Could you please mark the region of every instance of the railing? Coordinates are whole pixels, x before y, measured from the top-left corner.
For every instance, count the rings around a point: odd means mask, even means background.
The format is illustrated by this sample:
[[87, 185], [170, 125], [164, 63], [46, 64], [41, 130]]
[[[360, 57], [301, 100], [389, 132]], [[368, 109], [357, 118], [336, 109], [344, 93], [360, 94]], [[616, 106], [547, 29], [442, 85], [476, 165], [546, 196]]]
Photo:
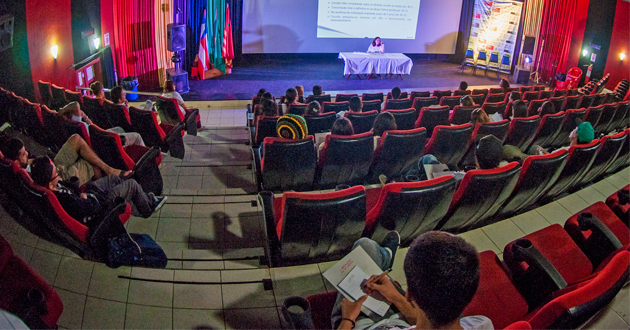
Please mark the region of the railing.
[[[130, 94], [146, 95], [153, 96], [159, 96], [162, 94], [158, 93], [148, 92], [143, 92], [135, 91], [125, 90], [125, 93]], [[75, 89], [77, 91], [83, 90], [87, 90], [89, 91], [92, 89], [85, 87], [76, 86]], [[109, 92], [112, 90], [110, 89], [103, 89], [104, 91]]]

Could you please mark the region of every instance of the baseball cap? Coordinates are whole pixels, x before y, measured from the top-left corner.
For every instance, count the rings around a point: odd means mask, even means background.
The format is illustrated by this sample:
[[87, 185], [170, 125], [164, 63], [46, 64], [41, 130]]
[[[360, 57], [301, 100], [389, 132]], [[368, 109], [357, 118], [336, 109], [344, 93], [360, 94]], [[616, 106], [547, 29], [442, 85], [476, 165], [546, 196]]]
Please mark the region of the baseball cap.
[[594, 130], [590, 122], [583, 122], [578, 125], [577, 130], [578, 142], [581, 143], [590, 143], [594, 138]]

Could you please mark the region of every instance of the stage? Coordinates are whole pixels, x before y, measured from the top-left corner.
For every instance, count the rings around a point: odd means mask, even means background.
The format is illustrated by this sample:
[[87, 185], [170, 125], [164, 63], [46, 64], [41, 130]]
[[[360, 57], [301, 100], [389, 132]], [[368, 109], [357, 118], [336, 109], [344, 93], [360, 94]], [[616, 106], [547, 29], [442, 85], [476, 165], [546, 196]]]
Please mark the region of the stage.
[[[355, 75], [347, 80], [343, 75], [344, 62], [340, 59], [334, 59], [327, 53], [318, 58], [307, 57], [263, 59], [243, 61], [234, 67], [231, 74], [205, 80], [190, 80], [190, 92], [182, 95], [184, 100], [195, 101], [239, 100], [251, 99], [260, 88], [265, 88], [275, 96], [282, 96], [288, 88], [298, 85], [304, 86], [306, 96], [311, 94], [312, 85], [320, 84], [325, 92], [334, 95], [338, 93], [386, 92], [397, 86], [404, 90], [415, 90], [456, 89], [462, 80], [467, 82], [471, 86], [491, 86], [498, 85], [499, 80], [494, 71], [490, 71], [487, 78], [482, 70], [478, 70], [476, 75], [472, 75], [472, 69], [468, 67], [462, 75], [459, 65], [443, 61], [431, 60], [413, 59], [414, 65], [410, 75], [403, 75], [403, 80], [395, 76], [391, 78], [383, 76], [383, 79], [375, 78], [368, 80], [364, 77], [360, 80]], [[502, 78], [507, 76], [502, 74]]]

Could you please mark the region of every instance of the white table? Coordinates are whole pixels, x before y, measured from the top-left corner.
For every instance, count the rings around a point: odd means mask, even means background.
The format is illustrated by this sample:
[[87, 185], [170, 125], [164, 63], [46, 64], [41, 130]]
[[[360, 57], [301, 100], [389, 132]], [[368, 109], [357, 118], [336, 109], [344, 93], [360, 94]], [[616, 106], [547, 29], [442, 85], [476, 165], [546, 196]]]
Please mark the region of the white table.
[[347, 75], [346, 81], [352, 74], [356, 74], [360, 78], [359, 74], [369, 74], [371, 79], [372, 74], [390, 74], [390, 79], [395, 74], [399, 76], [402, 80], [402, 74], [410, 74], [414, 62], [408, 57], [401, 53], [375, 53], [353, 52], [343, 52], [339, 54], [338, 58], [343, 59], [345, 63], [344, 70], [344, 76]]

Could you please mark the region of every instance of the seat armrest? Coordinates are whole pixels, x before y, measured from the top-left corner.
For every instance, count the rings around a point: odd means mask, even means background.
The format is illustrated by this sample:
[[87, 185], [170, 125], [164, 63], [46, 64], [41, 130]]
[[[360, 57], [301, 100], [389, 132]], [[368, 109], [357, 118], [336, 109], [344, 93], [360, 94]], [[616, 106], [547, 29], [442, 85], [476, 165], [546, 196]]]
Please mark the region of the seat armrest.
[[515, 261], [521, 262], [525, 262], [529, 265], [527, 272], [537, 274], [538, 279], [550, 283], [552, 292], [566, 287], [567, 283], [555, 267], [533, 244], [529, 239], [520, 238], [516, 240], [512, 246], [512, 251]]
[[262, 175], [261, 162], [261, 158], [260, 151], [261, 147], [252, 147], [253, 161], [254, 169], [255, 171], [256, 183], [258, 191], [262, 191], [263, 189]]
[[265, 242], [265, 255], [267, 258], [269, 267], [273, 267], [275, 260], [278, 260], [280, 249], [280, 241], [277, 236], [275, 215], [274, 212], [274, 196], [272, 192], [266, 191], [258, 193], [258, 201], [263, 210]]
[[183, 141], [182, 133], [185, 129], [185, 123], [181, 122], [173, 127], [166, 135], [165, 140], [168, 145], [169, 151], [172, 156], [176, 158], [183, 159], [185, 155], [185, 149]]
[[580, 230], [585, 231], [589, 230], [593, 233], [590, 235], [597, 235], [597, 241], [601, 244], [609, 244], [612, 246], [613, 250], [617, 250], [623, 247], [623, 246], [619, 240], [610, 229], [595, 216], [589, 212], [583, 212], [579, 214], [577, 219]]

